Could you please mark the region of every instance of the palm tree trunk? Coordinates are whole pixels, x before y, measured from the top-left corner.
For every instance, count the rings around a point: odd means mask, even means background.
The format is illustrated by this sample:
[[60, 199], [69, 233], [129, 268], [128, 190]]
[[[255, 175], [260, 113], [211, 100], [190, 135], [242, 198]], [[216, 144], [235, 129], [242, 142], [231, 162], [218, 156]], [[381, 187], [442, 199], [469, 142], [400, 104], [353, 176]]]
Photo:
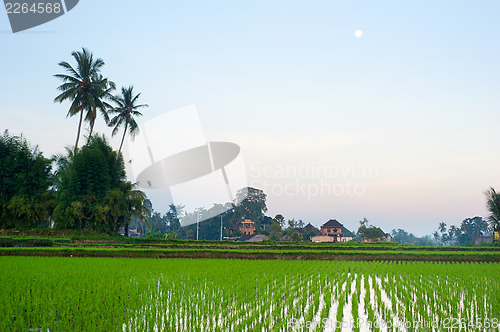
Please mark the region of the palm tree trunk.
[[[96, 117], [93, 117], [90, 121], [90, 130], [88, 139], [90, 140], [90, 139], [92, 135], [96, 119]], [[94, 112], [96, 112], [98, 111], [94, 109]]]
[[117, 158], [118, 160], [121, 150], [121, 149], [123, 145], [124, 140], [126, 133], [127, 128], [128, 126], [128, 122], [126, 122], [126, 123], [123, 136], [122, 137], [121, 143], [119, 149], [118, 153], [117, 154]]
[[93, 132], [94, 124], [95, 123], [91, 123], [90, 126], [89, 139], [88, 137], [89, 141], [91, 137]]
[[140, 220], [138, 220], [141, 226], [141, 235], [144, 236], [144, 230], [143, 221], [139, 219]]
[[83, 108], [82, 106], [79, 123], [77, 135], [74, 152], [76, 153], [78, 147], [80, 132], [81, 132], [81, 128], [83, 117]]
[[78, 147], [79, 139], [81, 131], [81, 127], [83, 119], [84, 106], [85, 94], [86, 93], [83, 93], [82, 100], [82, 104], [80, 117], [78, 129], [76, 142], [75, 145], [75, 155], [77, 150]]

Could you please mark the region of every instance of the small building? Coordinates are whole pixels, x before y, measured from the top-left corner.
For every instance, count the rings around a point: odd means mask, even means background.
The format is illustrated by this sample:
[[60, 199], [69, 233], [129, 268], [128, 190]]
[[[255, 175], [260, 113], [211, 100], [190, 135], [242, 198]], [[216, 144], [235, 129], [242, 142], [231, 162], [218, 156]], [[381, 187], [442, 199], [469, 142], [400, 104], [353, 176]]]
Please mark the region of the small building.
[[331, 219], [321, 226], [320, 230], [320, 234], [323, 235], [330, 236], [334, 238], [334, 242], [339, 242], [343, 235], [342, 232], [343, 225], [336, 220], [335, 219]]
[[350, 241], [354, 239], [354, 234], [342, 225], [341, 223], [334, 219], [331, 219], [321, 226], [320, 230], [318, 235], [310, 238], [314, 242], [345, 242]]
[[255, 227], [254, 222], [252, 222], [248, 214], [248, 212], [244, 220], [237, 223], [233, 226], [230, 232], [231, 232], [232, 235], [234, 229], [238, 229], [241, 233], [243, 235], [253, 235], [255, 231]]
[[319, 230], [314, 226], [310, 223], [307, 224], [307, 225], [302, 228], [304, 234], [305, 233], [311, 233], [315, 234], [315, 235], [319, 233]]
[[236, 241], [241, 238], [236, 236], [232, 237], [225, 236], [224, 238], [223, 236], [223, 240]]
[[260, 242], [268, 239], [268, 236], [262, 234], [258, 234], [246, 240], [248, 242]]
[[492, 244], [494, 240], [494, 237], [492, 236], [475, 236], [477, 237], [473, 237], [473, 241], [474, 245], [481, 245], [488, 244]]
[[343, 226], [341, 230], [343, 235], [341, 241], [341, 242], [345, 242], [354, 240], [355, 236], [355, 234], [351, 232], [351, 231], [344, 227]]
[[319, 235], [311, 237], [311, 241], [314, 242], [334, 242], [334, 237], [326, 235]]
[[[128, 232], [128, 236], [131, 237], [140, 237], [141, 235], [138, 231], [133, 229], [129, 229]], [[124, 234], [125, 236], [125, 230], [126, 229], [122, 228], [119, 230], [119, 234], [123, 236]]]

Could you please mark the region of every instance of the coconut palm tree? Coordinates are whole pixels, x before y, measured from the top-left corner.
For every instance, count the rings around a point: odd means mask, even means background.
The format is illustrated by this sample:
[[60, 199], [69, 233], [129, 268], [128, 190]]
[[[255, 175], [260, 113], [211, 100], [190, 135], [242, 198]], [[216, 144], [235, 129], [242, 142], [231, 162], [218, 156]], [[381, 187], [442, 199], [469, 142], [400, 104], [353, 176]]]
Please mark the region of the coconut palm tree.
[[[104, 119], [106, 124], [110, 123], [109, 122], [109, 116], [107, 112], [108, 108], [109, 109], [113, 107], [105, 101], [109, 100], [113, 100], [112, 92], [116, 88], [114, 82], [108, 82], [108, 86], [103, 89], [92, 89], [92, 101], [94, 101], [94, 105], [88, 107], [86, 112], [85, 121], [89, 121], [90, 128], [89, 137], [93, 136], [92, 135], [96, 119], [97, 119], [97, 109]], [[96, 81], [104, 82], [107, 80], [100, 75]]]
[[116, 114], [109, 122], [109, 126], [114, 126], [112, 133], [112, 137], [117, 133], [120, 127], [124, 124], [124, 130], [117, 156], [119, 156], [127, 130], [128, 130], [133, 139], [139, 130], [138, 125], [134, 118], [134, 117], [143, 115], [137, 109], [149, 106], [146, 104], [136, 104], [139, 97], [141, 96], [141, 92], [134, 96], [133, 90], [133, 86], [129, 86], [128, 88], [122, 87], [122, 91], [121, 95], [117, 95], [112, 100], [118, 105], [109, 111]]
[[66, 117], [73, 116], [80, 113], [80, 117], [75, 147], [75, 151], [77, 150], [81, 131], [81, 127], [84, 117], [84, 111], [87, 110], [87, 114], [84, 119], [90, 122], [92, 132], [98, 108], [102, 113], [106, 111], [106, 106], [102, 100], [111, 97], [110, 91], [115, 88], [115, 84], [102, 76], [100, 71], [105, 62], [101, 58], [94, 59], [93, 54], [83, 47], [81, 52], [72, 51], [72, 55], [77, 64], [75, 68], [65, 61], [60, 62], [59, 65], [67, 71], [67, 74], [58, 74], [53, 75], [64, 82], [57, 89], [62, 92], [53, 100], [60, 103], [66, 100], [71, 100], [71, 105]]
[[436, 243], [437, 244], [439, 244], [440, 240], [439, 241], [440, 237], [439, 234], [436, 230], [434, 233], [433, 231], [433, 236]]
[[489, 187], [491, 188], [484, 193], [487, 199], [487, 207], [490, 213], [488, 220], [492, 229], [496, 231], [500, 231], [500, 193], [497, 193], [493, 187]]
[[[97, 116], [98, 110], [104, 119], [106, 124], [109, 124], [109, 116], [107, 110], [113, 107], [106, 102], [113, 99], [112, 91], [115, 90], [115, 86], [113, 82], [109, 82], [99, 74], [96, 83], [98, 82], [104, 88], [96, 88], [92, 89], [91, 94], [91, 98], [88, 98], [90, 103], [83, 105], [84, 113], [84, 121], [89, 122], [89, 134], [87, 140], [92, 136]], [[81, 110], [82, 106], [78, 106], [78, 109]]]
[[126, 182], [121, 185], [122, 196], [121, 194], [123, 204], [121, 207], [123, 211], [117, 211], [116, 215], [120, 215], [120, 226], [124, 225], [124, 235], [128, 236], [129, 225], [132, 216], [137, 217], [140, 221], [144, 220], [148, 226], [147, 217], [151, 212], [146, 202], [147, 198], [145, 193], [135, 188], [136, 184], [132, 184], [131, 182]]
[[461, 228], [454, 225], [453, 224], [450, 228], [449, 233], [450, 231], [452, 235], [455, 239], [457, 245], [460, 246], [461, 244], [460, 239], [462, 235], [462, 233]]

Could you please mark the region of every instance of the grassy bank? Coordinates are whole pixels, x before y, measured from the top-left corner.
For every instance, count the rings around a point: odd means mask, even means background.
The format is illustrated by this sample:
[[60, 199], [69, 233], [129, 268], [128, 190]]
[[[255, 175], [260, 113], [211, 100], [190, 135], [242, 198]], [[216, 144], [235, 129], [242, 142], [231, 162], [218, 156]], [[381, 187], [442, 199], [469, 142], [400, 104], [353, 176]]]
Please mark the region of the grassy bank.
[[25, 234], [21, 235], [9, 234], [0, 235], [0, 256], [9, 256], [112, 257], [147, 258], [216, 258], [262, 260], [335, 260], [374, 261], [378, 260], [397, 261], [439, 261], [462, 262], [500, 262], [500, 246], [440, 247], [420, 247], [406, 244], [390, 243], [362, 243], [353, 241], [344, 243], [278, 242], [267, 241], [254, 243], [227, 241], [193, 241], [173, 240], [169, 241], [143, 238], [134, 238], [119, 236], [108, 236], [100, 234], [83, 234], [79, 233], [63, 234], [43, 234], [33, 235]]
[[500, 262], [500, 251], [452, 251], [418, 250], [405, 251], [401, 250], [382, 250], [374, 248], [370, 250], [359, 250], [338, 248], [325, 250], [318, 250], [314, 248], [306, 249], [285, 249], [279, 250], [255, 247], [251, 249], [233, 248], [139, 248], [132, 247], [125, 248], [103, 247], [9, 247], [0, 249], [0, 256], [35, 256], [84, 257], [119, 257], [142, 258], [214, 258], [237, 259], [264, 260], [352, 260], [359, 261], [363, 260], [370, 261], [384, 260], [393, 261], [437, 261], [470, 262]]

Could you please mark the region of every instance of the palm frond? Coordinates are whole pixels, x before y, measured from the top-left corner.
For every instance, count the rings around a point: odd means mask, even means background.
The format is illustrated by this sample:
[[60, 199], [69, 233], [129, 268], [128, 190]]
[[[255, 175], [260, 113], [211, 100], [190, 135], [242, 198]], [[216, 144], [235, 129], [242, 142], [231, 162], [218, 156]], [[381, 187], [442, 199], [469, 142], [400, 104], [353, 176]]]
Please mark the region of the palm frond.
[[62, 80], [62, 81], [71, 83], [76, 84], [80, 84], [82, 80], [80, 78], [72, 76], [65, 74], [55, 74], [53, 76]]
[[68, 90], [62, 92], [62, 93], [55, 97], [54, 102], [58, 102], [61, 103], [64, 101], [69, 99], [72, 100], [76, 98], [78, 94], [78, 89], [71, 89], [73, 90], [68, 89]]
[[486, 204], [489, 212], [490, 212], [488, 219], [492, 228], [496, 229], [500, 229], [500, 194], [496, 192], [494, 188], [490, 187], [484, 194], [485, 194], [487, 200]]
[[78, 72], [68, 63], [64, 61], [63, 61], [58, 64], [58, 65], [64, 68], [68, 72], [73, 75], [73, 77], [80, 79], [82, 79], [82, 78]]

